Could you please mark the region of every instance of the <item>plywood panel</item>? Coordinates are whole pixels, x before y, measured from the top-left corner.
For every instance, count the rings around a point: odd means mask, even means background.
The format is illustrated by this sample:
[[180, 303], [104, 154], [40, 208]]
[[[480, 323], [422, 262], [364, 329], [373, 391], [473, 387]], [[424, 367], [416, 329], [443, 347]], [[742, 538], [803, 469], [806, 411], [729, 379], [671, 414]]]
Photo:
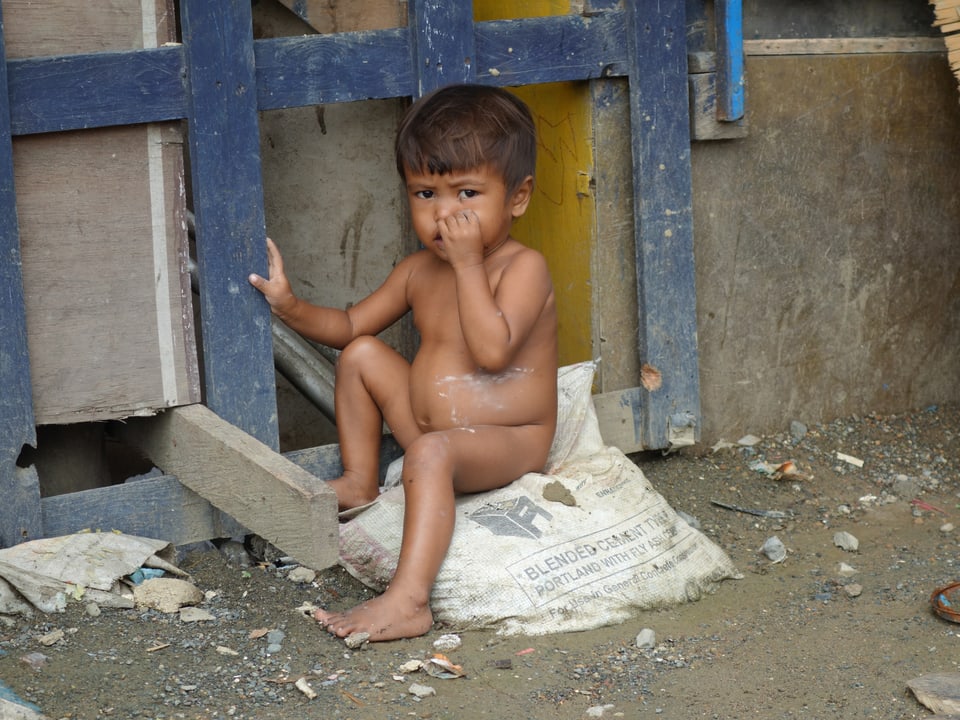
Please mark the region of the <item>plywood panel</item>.
[[[182, 139], [178, 123], [119, 127], [67, 133], [15, 137], [13, 149], [34, 409], [37, 424], [64, 423], [123, 417], [199, 400], [199, 384], [188, 277]], [[6, 0], [3, 7], [8, 58], [153, 47], [174, 38], [173, 7], [164, 1], [82, 3], [71, 0], [36, 3]]]

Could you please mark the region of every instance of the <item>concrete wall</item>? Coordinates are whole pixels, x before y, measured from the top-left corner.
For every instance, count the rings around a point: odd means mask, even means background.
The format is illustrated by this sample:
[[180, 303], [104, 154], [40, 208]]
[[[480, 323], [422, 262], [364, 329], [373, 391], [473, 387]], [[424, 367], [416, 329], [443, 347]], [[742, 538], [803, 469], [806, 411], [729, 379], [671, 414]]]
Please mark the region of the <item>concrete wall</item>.
[[889, 412], [960, 400], [960, 241], [960, 204], [955, 193], [960, 184], [960, 95], [942, 53], [872, 53], [864, 54], [769, 56], [747, 58], [749, 136], [742, 140], [694, 145], [694, 208], [704, 440], [785, 429], [791, 420], [814, 422], [854, 413]]

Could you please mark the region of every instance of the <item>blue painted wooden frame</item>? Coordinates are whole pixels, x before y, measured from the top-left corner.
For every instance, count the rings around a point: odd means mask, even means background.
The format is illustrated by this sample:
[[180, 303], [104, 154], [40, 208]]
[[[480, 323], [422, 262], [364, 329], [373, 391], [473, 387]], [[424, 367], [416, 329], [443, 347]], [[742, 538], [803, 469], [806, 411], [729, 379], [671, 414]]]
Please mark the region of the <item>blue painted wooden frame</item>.
[[[24, 444], [35, 444], [10, 138], [17, 135], [179, 119], [187, 119], [197, 239], [206, 403], [222, 417], [276, 449], [278, 434], [268, 305], [244, 280], [250, 271], [266, 272], [265, 236], [257, 112], [288, 107], [392, 97], [414, 97], [450, 82], [475, 82], [501, 86], [625, 77], [629, 80], [633, 144], [636, 251], [640, 326], [638, 344], [641, 360], [664, 369], [665, 387], [642, 402], [644, 446], [663, 449], [670, 440], [670, 425], [679, 415], [700, 419], [693, 264], [689, 131], [686, 81], [685, 0], [668, 0], [656, 6], [637, 0], [625, 2], [627, 9], [599, 0], [586, 16], [565, 16], [473, 23], [471, 3], [410, 0], [408, 28], [253, 40], [250, 0], [180, 0], [183, 46], [8, 61], [0, 71], [0, 238], [2, 287], [0, 365], [0, 479], [7, 488], [16, 483], [16, 458]], [[37, 481], [0, 514], [0, 545], [16, 541], [5, 528], [26, 526], [22, 534], [35, 537], [40, 528]], [[722, 0], [726, 8], [739, 0]]]
[[[36, 536], [41, 531], [40, 494], [36, 476], [17, 469], [16, 461], [24, 445], [36, 445], [36, 436], [32, 400], [21, 260], [13, 169], [12, 136], [9, 113], [0, 112], [0, 339], [0, 426], [0, 468], [4, 498], [3, 509], [0, 513], [0, 546], [8, 546]], [[0, 67], [0, 98], [7, 98], [8, 76], [6, 67]], [[5, 56], [4, 40], [0, 32], [0, 57]], [[0, 8], [0, 27], [2, 27], [2, 8]]]

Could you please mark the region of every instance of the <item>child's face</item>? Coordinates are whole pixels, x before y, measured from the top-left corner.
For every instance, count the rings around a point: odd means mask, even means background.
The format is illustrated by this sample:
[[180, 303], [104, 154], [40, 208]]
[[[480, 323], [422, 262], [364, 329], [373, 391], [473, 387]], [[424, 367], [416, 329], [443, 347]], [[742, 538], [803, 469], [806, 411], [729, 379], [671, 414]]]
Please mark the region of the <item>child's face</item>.
[[443, 259], [448, 260], [453, 248], [446, 247], [441, 236], [441, 224], [453, 216], [475, 218], [480, 230], [463, 241], [471, 245], [474, 252], [482, 249], [484, 256], [498, 247], [508, 238], [513, 219], [522, 215], [528, 202], [532, 180], [526, 182], [517, 190], [509, 194], [500, 174], [486, 166], [468, 171], [457, 171], [441, 175], [418, 172], [406, 168], [405, 177], [408, 197], [414, 229], [421, 243]]

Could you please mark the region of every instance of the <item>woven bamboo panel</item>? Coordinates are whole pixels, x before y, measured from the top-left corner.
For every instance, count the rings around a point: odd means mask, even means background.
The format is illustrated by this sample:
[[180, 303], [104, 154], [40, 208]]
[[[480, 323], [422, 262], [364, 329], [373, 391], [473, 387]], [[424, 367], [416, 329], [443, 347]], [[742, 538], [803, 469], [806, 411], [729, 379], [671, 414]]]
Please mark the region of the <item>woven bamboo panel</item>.
[[960, 82], [960, 0], [931, 0], [935, 12], [934, 25], [940, 28], [943, 33], [948, 53], [948, 59], [951, 68]]

